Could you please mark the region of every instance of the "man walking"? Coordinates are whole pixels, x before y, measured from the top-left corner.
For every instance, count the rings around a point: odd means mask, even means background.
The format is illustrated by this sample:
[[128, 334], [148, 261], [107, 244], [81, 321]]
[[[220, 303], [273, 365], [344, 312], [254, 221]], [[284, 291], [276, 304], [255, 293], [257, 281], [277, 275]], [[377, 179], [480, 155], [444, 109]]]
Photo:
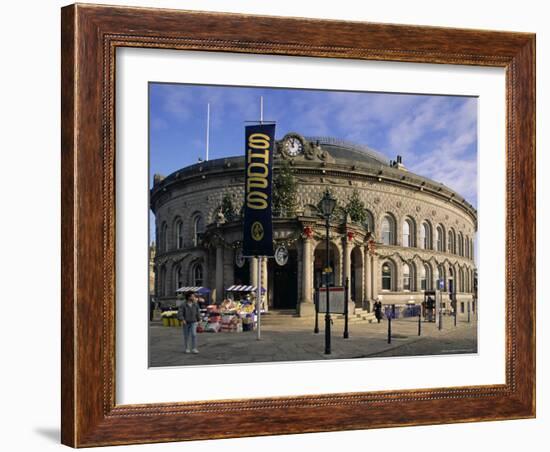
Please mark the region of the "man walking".
[[198, 353], [196, 336], [197, 334], [197, 323], [201, 320], [200, 313], [200, 309], [196, 300], [196, 296], [192, 293], [186, 295], [186, 301], [180, 305], [178, 309], [178, 317], [183, 323], [183, 329], [185, 353]]

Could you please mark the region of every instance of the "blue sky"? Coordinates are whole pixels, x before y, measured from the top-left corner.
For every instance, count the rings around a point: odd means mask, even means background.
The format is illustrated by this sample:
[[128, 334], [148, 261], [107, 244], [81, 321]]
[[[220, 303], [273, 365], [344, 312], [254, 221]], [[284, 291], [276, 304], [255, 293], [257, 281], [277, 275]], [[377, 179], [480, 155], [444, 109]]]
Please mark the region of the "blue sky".
[[403, 162], [410, 171], [443, 183], [465, 197], [472, 205], [477, 206], [477, 97], [466, 97], [333, 91], [168, 84], [151, 83], [149, 87], [150, 137], [150, 184], [155, 173], [166, 175], [205, 158], [207, 103], [210, 103], [210, 159], [244, 154], [244, 120], [259, 120], [260, 96], [264, 97], [264, 119], [276, 121], [276, 137], [280, 138], [292, 131], [308, 136], [331, 136], [366, 145], [394, 160], [397, 154], [403, 155]]

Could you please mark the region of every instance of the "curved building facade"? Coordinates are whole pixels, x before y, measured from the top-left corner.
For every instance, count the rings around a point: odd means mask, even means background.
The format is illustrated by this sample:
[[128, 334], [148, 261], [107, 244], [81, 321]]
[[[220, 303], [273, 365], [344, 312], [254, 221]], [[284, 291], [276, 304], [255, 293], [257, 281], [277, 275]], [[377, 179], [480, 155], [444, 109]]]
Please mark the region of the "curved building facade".
[[[473, 299], [475, 287], [474, 238], [477, 227], [477, 212], [464, 198], [444, 185], [408, 171], [398, 155], [397, 161], [390, 161], [371, 149], [326, 137], [305, 137], [292, 132], [277, 142], [274, 165], [275, 178], [284, 172], [291, 177], [295, 202], [291, 209], [275, 208], [273, 223], [275, 248], [280, 250], [280, 259], [264, 260], [262, 287], [266, 287], [268, 308], [294, 309], [303, 316], [313, 312], [314, 289], [320, 285], [326, 257], [325, 224], [316, 207], [328, 187], [340, 207], [330, 222], [330, 262], [332, 284], [341, 285], [349, 277], [351, 299], [357, 307], [369, 310], [377, 298], [385, 304], [423, 301], [424, 292], [440, 289], [443, 303], [449, 305], [451, 292], [455, 294], [459, 308]], [[244, 190], [244, 157], [230, 157], [193, 164], [165, 177], [156, 174], [150, 193], [150, 206], [156, 218], [156, 253], [154, 261], [156, 299], [163, 304], [175, 304], [176, 288], [184, 286], [204, 286], [211, 289], [212, 301], [220, 302], [226, 288], [235, 284], [257, 285], [257, 259], [243, 259], [241, 250], [242, 234], [241, 210]]]

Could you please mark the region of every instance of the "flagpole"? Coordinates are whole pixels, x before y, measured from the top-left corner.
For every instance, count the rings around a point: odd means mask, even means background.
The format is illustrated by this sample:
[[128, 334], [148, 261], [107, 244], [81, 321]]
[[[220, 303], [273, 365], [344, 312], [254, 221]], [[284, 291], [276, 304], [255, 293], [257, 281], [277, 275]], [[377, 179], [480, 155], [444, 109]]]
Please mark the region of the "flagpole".
[[[258, 256], [258, 269], [257, 276], [258, 280], [257, 289], [257, 295], [256, 299], [257, 307], [257, 340], [261, 340], [261, 300], [262, 278], [263, 256]], [[263, 96], [260, 96], [260, 124], [263, 124]]]
[[209, 139], [210, 111], [210, 103], [208, 103], [207, 106], [207, 118], [206, 137], [206, 161], [210, 160], [209, 159]]

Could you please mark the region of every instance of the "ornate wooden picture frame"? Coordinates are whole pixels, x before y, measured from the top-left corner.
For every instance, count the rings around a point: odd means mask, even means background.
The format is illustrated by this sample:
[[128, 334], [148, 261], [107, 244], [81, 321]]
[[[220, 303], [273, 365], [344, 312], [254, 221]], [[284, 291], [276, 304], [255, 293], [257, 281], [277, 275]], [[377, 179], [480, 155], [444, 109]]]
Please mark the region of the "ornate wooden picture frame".
[[[62, 443], [75, 447], [158, 442], [264, 435], [523, 418], [535, 417], [535, 38], [533, 34], [289, 18], [152, 9], [81, 5], [71, 5], [62, 9], [62, 433]], [[116, 49], [122, 47], [225, 52], [502, 67], [506, 72], [506, 384], [478, 386], [283, 397], [117, 406], [115, 396], [115, 81]], [[211, 430], [213, 421], [224, 428]]]

